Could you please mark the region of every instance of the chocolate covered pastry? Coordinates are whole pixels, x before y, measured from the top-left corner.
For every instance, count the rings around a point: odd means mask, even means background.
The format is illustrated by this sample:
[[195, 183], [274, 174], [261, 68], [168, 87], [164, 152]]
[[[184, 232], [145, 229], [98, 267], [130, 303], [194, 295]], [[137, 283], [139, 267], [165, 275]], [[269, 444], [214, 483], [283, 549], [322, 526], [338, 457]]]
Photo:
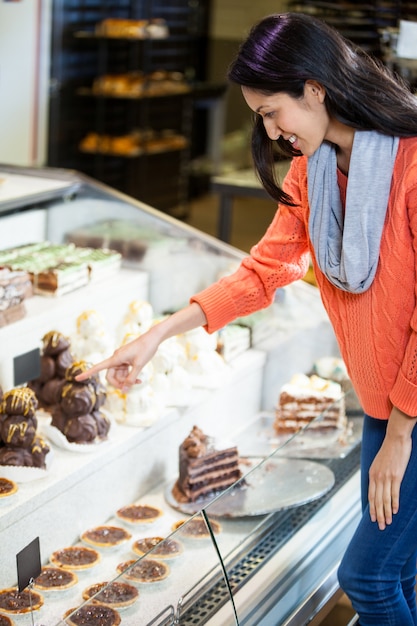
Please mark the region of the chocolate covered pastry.
[[98, 435], [96, 421], [92, 415], [86, 414], [67, 419], [63, 432], [69, 442], [74, 443], [93, 443], [96, 439]]
[[61, 398], [60, 407], [67, 417], [74, 417], [91, 413], [95, 406], [96, 400], [95, 390], [91, 384], [78, 383], [74, 382], [72, 383], [66, 383], [63, 387], [61, 394]]
[[65, 374], [68, 367], [73, 363], [74, 359], [70, 349], [65, 349], [57, 355], [55, 363], [56, 365], [56, 372], [59, 377], [65, 378]]
[[85, 444], [91, 444], [106, 438], [110, 429], [110, 420], [100, 409], [106, 400], [106, 391], [98, 376], [93, 376], [81, 383], [75, 380], [76, 376], [88, 369], [88, 364], [83, 361], [72, 362], [65, 372], [65, 380], [61, 392], [59, 402], [52, 412], [52, 424], [62, 432], [70, 443]]
[[4, 443], [11, 446], [18, 447], [30, 448], [34, 441], [36, 435], [37, 425], [37, 420], [35, 416], [26, 418], [22, 415], [6, 415], [0, 422], [0, 436]]
[[[53, 407], [60, 402], [62, 390], [65, 384], [65, 380], [61, 378], [53, 378], [46, 382], [38, 391], [38, 396], [40, 403], [45, 405], [48, 407]], [[34, 388], [35, 394], [36, 392], [36, 388]]]
[[51, 331], [46, 333], [42, 339], [43, 343], [43, 354], [50, 356], [56, 356], [62, 352], [70, 347], [70, 341], [68, 338], [58, 331]]
[[31, 417], [35, 415], [38, 404], [35, 394], [29, 387], [22, 387], [20, 388], [15, 388], [4, 393], [0, 406], [0, 414], [15, 415], [21, 415], [27, 417]]
[[0, 465], [46, 468], [46, 457], [50, 450], [49, 445], [37, 435], [37, 419], [35, 413], [38, 403], [34, 391], [27, 387], [13, 389], [5, 393], [0, 406], [0, 439], [4, 445], [0, 447]]
[[47, 411], [59, 403], [63, 385], [65, 381], [65, 373], [68, 367], [74, 362], [74, 358], [71, 352], [70, 340], [60, 332], [52, 330], [45, 334], [42, 339], [42, 352], [40, 360], [40, 376], [27, 384], [35, 393], [40, 405]]

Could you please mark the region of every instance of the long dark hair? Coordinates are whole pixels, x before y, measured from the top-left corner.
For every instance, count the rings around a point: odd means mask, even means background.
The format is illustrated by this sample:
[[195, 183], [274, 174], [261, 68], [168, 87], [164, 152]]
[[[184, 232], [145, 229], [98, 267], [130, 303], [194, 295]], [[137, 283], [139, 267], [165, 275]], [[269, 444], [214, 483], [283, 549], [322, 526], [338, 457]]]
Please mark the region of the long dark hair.
[[[266, 95], [283, 92], [294, 98], [301, 98], [304, 93], [304, 85], [307, 80], [316, 80], [326, 89], [325, 105], [330, 116], [351, 127], [363, 130], [376, 130], [384, 134], [405, 137], [417, 135], [417, 99], [402, 80], [394, 75], [379, 61], [370, 57], [362, 49], [357, 49], [340, 34], [320, 20], [306, 14], [291, 13], [269, 15], [253, 26], [246, 40], [242, 43], [235, 59], [229, 67], [228, 77], [231, 82], [256, 90]], [[268, 138], [261, 117], [256, 115], [252, 135], [252, 154], [256, 171], [262, 183], [269, 195], [283, 204], [292, 205], [292, 200], [278, 185], [275, 175], [274, 163], [277, 151], [285, 157], [300, 156], [286, 140], [272, 141]]]

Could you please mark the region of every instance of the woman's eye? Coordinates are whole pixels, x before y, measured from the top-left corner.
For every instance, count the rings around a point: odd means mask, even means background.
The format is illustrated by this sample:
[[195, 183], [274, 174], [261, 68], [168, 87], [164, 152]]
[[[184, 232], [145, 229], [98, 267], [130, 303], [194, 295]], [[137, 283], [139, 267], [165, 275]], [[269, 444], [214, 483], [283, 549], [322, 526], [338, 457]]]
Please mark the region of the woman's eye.
[[269, 112], [264, 114], [264, 119], [271, 118], [273, 117], [274, 113], [275, 112]]

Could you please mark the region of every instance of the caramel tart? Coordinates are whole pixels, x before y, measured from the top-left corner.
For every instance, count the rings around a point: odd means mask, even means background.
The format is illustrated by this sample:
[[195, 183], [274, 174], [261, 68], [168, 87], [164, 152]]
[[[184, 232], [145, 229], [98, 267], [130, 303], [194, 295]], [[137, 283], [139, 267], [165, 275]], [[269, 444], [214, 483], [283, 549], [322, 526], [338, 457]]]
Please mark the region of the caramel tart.
[[0, 615], [0, 626], [14, 626], [14, 621], [13, 623], [12, 619], [5, 615], [1, 614]]
[[87, 569], [96, 565], [100, 560], [100, 554], [94, 549], [88, 547], [78, 546], [71, 546], [56, 551], [52, 553], [50, 560], [53, 564], [64, 569], [77, 570]]
[[122, 622], [119, 614], [116, 610], [109, 606], [97, 603], [90, 604], [68, 610], [63, 617], [65, 623], [71, 626], [117, 626]]
[[159, 509], [153, 506], [137, 504], [132, 504], [120, 508], [116, 513], [117, 517], [132, 524], [150, 523], [155, 521], [158, 518], [163, 515], [163, 512]]
[[35, 579], [34, 584], [35, 588], [43, 591], [62, 590], [68, 589], [78, 582], [78, 578], [74, 572], [62, 568], [46, 566], [43, 567], [39, 576]]
[[88, 600], [92, 599], [92, 602], [98, 602], [104, 605], [110, 606], [116, 609], [127, 607], [135, 603], [139, 596], [137, 588], [127, 583], [113, 581], [111, 582], [106, 582], [96, 583], [91, 585], [85, 589], [82, 595], [84, 600]]
[[117, 567], [117, 571], [123, 575], [127, 579], [133, 582], [142, 583], [151, 583], [160, 581], [166, 578], [170, 572], [168, 565], [161, 560], [156, 560], [144, 558], [139, 561], [131, 560], [121, 563]]
[[96, 547], [101, 548], [113, 547], [119, 545], [124, 542], [131, 539], [132, 536], [129, 532], [122, 528], [114, 526], [99, 526], [88, 530], [81, 534], [81, 538], [84, 542], [88, 543]]
[[20, 593], [17, 588], [8, 588], [6, 589], [0, 590], [0, 611], [11, 614], [15, 614], [15, 615], [28, 613], [32, 611], [37, 610], [43, 605], [44, 601], [42, 595], [32, 590], [30, 592], [27, 588]]
[[17, 492], [18, 488], [17, 484], [13, 481], [9, 479], [2, 477], [0, 477], [0, 499], [5, 498], [12, 495]]
[[169, 538], [165, 539], [157, 536], [155, 537], [147, 537], [139, 539], [132, 545], [133, 552], [138, 555], [141, 556], [152, 550], [151, 557], [154, 558], [168, 559], [178, 557], [183, 551], [183, 546], [178, 540]]
[[[210, 534], [205, 521], [202, 517], [198, 516], [187, 520], [183, 519], [178, 521], [173, 525], [172, 530], [176, 530], [181, 528], [181, 534], [186, 537], [196, 539], [209, 537]], [[217, 521], [210, 519], [209, 522], [213, 533], [218, 534], [221, 530], [221, 525]]]

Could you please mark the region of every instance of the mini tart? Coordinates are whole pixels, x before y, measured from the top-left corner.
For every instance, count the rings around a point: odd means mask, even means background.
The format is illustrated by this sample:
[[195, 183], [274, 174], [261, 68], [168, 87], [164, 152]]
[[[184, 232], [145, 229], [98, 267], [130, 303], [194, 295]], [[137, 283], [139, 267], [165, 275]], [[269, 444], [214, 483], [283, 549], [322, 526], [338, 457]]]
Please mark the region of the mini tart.
[[0, 615], [0, 626], [14, 626], [14, 623], [12, 619], [5, 615], [1, 614]]
[[17, 484], [13, 481], [9, 479], [2, 477], [0, 477], [0, 500], [4, 498], [4, 499], [16, 493], [18, 489], [18, 488]]
[[121, 622], [121, 618], [119, 614], [116, 610], [109, 606], [97, 603], [93, 603], [77, 608], [73, 608], [67, 611], [63, 616], [66, 624], [72, 626], [89, 626], [93, 625], [106, 626], [118, 626]]
[[161, 516], [163, 515], [163, 511], [153, 506], [137, 504], [132, 504], [120, 508], [116, 513], [117, 517], [132, 524], [144, 524], [153, 522]]
[[120, 563], [117, 567], [117, 571], [130, 581], [138, 583], [153, 583], [166, 579], [170, 572], [168, 565], [161, 560], [156, 560], [144, 558], [138, 561], [132, 560]]
[[34, 588], [44, 591], [63, 590], [70, 588], [78, 582], [78, 578], [76, 574], [69, 570], [58, 567], [44, 566], [41, 571], [41, 574], [34, 580]]
[[20, 593], [17, 588], [9, 588], [0, 590], [0, 612], [16, 615], [24, 614], [38, 609], [43, 605], [44, 601], [42, 595], [32, 590], [30, 592], [27, 588]]
[[50, 558], [51, 563], [64, 569], [77, 570], [87, 569], [96, 565], [100, 560], [100, 554], [94, 549], [88, 547], [78, 546], [71, 546], [53, 552]]
[[[206, 538], [210, 536], [210, 534], [205, 521], [202, 517], [196, 517], [187, 520], [183, 519], [178, 521], [172, 526], [172, 530], [174, 531], [180, 528], [182, 535], [192, 539]], [[210, 519], [209, 521], [212, 530], [215, 535], [221, 532], [221, 525], [217, 521]]]
[[133, 552], [138, 555], [141, 556], [152, 550], [151, 557], [152, 558], [168, 559], [178, 557], [183, 551], [183, 546], [178, 540], [169, 538], [165, 539], [161, 537], [146, 537], [137, 540], [133, 543], [132, 548]]
[[114, 581], [110, 582], [104, 582], [92, 584], [84, 590], [82, 595], [84, 600], [88, 600], [92, 599], [92, 602], [96, 602], [117, 609], [123, 608], [131, 605], [135, 603], [139, 596], [139, 592], [137, 588], [127, 583]]
[[132, 536], [129, 532], [122, 528], [114, 526], [108, 526], [104, 525], [93, 528], [86, 531], [81, 535], [81, 540], [96, 547], [102, 548], [113, 547], [118, 545], [132, 538]]

